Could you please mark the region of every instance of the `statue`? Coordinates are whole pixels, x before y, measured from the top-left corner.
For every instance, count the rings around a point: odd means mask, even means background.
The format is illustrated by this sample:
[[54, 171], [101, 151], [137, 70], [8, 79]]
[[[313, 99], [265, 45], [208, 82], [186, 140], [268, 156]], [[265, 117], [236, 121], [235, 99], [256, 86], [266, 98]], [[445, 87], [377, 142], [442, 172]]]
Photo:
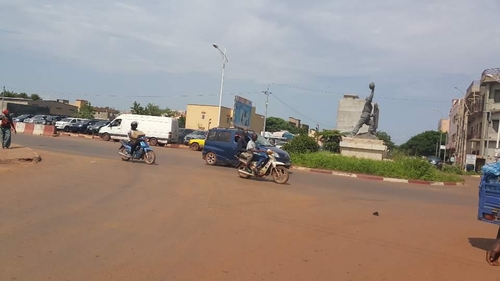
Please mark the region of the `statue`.
[[374, 94], [375, 85], [373, 81], [369, 85], [370, 90], [371, 88], [371, 93], [366, 99], [366, 103], [365, 101], [364, 107], [359, 120], [357, 124], [353, 129], [352, 133], [352, 136], [356, 136], [358, 132], [363, 125], [367, 125], [369, 126], [368, 133], [369, 135], [374, 136], [375, 136], [376, 130], [376, 126], [375, 119], [378, 117], [376, 112], [372, 114], [373, 110], [373, 106], [372, 102]]

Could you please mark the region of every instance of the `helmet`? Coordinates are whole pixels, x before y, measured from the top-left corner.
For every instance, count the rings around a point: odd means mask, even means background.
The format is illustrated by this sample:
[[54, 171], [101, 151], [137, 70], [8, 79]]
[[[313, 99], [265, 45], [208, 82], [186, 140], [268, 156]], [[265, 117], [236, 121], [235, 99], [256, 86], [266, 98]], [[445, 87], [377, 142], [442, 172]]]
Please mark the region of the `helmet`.
[[131, 124], [131, 129], [135, 130], [135, 128], [136, 130], [138, 126], [138, 122], [137, 121], [133, 121]]

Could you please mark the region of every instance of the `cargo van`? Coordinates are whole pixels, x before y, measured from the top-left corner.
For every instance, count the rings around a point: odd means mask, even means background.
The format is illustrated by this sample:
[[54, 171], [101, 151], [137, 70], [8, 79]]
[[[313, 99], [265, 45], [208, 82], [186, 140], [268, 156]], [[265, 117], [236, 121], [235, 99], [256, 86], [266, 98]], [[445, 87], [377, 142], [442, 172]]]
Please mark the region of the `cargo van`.
[[99, 135], [104, 141], [115, 140], [124, 140], [128, 139], [127, 133], [130, 129], [132, 121], [138, 122], [138, 129], [146, 134], [146, 138], [148, 139], [151, 146], [162, 145], [170, 143], [177, 143], [178, 141], [179, 128], [177, 119], [169, 117], [163, 117], [143, 115], [127, 114], [122, 114], [117, 117], [107, 125], [100, 128], [99, 131]]

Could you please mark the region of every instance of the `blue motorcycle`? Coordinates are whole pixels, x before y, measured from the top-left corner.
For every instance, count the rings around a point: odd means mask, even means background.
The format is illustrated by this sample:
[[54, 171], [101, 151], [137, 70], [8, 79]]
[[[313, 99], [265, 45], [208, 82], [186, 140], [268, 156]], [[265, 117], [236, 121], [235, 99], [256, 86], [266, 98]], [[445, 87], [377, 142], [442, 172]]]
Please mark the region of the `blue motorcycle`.
[[132, 159], [144, 160], [146, 164], [150, 165], [155, 163], [156, 156], [152, 148], [148, 144], [145, 138], [139, 138], [139, 144], [136, 148], [133, 159], [130, 154], [131, 148], [130, 144], [127, 142], [122, 140], [121, 145], [119, 149], [119, 153], [121, 156], [123, 161], [128, 161]]

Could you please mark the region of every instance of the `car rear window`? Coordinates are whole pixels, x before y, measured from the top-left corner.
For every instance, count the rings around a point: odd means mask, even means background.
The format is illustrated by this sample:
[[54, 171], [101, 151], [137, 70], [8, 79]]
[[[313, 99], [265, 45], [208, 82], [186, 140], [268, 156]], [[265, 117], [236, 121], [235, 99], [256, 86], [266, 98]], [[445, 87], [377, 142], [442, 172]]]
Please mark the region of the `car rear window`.
[[213, 130], [211, 130], [208, 135], [207, 138], [208, 141], [215, 141], [217, 133], [217, 131]]
[[217, 134], [216, 141], [225, 142], [230, 142], [231, 140], [231, 136], [232, 136], [231, 132], [222, 131]]

